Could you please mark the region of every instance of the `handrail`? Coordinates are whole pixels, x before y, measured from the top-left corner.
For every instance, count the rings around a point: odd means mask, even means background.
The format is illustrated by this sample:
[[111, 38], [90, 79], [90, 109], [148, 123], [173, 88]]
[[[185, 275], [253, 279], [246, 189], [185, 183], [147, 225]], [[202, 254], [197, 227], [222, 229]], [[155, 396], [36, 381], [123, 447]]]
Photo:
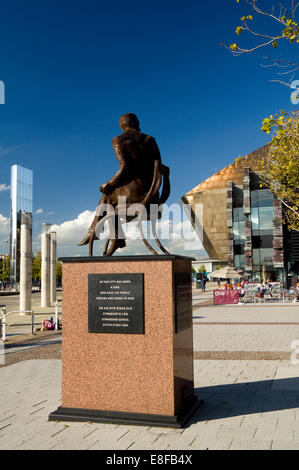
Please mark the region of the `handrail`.
[[13, 311], [3, 314], [2, 311], [1, 309], [0, 313], [2, 313], [2, 315], [8, 316], [9, 315], [13, 313], [32, 313], [32, 310], [28, 311], [22, 310], [23, 311], [17, 310], [19, 311]]
[[11, 314], [14, 313], [30, 313], [31, 315], [31, 332], [34, 336], [34, 313], [32, 310], [28, 311], [11, 311], [7, 313], [6, 312], [6, 307], [4, 306], [3, 305], [0, 311], [1, 316], [0, 321], [1, 319], [1, 325], [2, 341], [5, 342], [6, 340], [6, 327], [12, 325], [7, 325], [6, 322], [6, 317]]

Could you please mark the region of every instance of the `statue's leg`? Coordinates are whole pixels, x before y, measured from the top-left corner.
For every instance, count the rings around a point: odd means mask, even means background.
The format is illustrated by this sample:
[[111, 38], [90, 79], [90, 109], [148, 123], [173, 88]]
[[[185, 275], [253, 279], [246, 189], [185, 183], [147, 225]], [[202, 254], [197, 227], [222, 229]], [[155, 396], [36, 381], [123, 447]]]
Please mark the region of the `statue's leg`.
[[80, 243], [78, 243], [78, 246], [82, 246], [88, 244], [91, 240], [92, 238], [92, 243], [95, 239], [95, 230], [97, 223], [107, 214], [103, 213], [102, 215], [101, 205], [103, 204], [107, 204], [107, 195], [103, 194], [96, 209], [96, 213], [92, 223], [90, 226], [86, 235]]
[[106, 256], [110, 240], [110, 239], [111, 238], [107, 237], [104, 248], [103, 255], [104, 256]]
[[164, 254], [169, 255], [171, 254], [164, 248], [159, 239], [157, 235], [156, 229], [156, 225], [157, 219], [151, 219], [152, 229], [153, 234], [156, 242], [159, 247]]
[[123, 231], [121, 222], [119, 216], [116, 214], [111, 214], [110, 216], [108, 215], [109, 236], [110, 246], [108, 250], [107, 249], [108, 244], [106, 243], [105, 248], [103, 254], [105, 256], [111, 256], [116, 250], [120, 248], [124, 248], [126, 245], [125, 239], [125, 235]]
[[147, 241], [145, 238], [142, 227], [142, 219], [140, 216], [138, 219], [138, 227], [140, 235], [142, 240], [145, 245], [153, 254], [158, 255], [158, 252], [155, 251]]
[[93, 243], [95, 239], [95, 236], [94, 235], [90, 237], [89, 240], [89, 256], [93, 256]]

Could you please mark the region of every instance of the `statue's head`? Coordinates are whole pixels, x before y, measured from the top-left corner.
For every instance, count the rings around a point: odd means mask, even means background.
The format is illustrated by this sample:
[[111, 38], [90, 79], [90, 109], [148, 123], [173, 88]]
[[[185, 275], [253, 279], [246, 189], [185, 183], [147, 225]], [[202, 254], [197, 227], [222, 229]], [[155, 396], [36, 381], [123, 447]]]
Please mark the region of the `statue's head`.
[[136, 115], [132, 113], [128, 113], [123, 115], [122, 115], [119, 122], [121, 129], [124, 131], [128, 129], [133, 129], [139, 131], [140, 131], [139, 122], [139, 121]]

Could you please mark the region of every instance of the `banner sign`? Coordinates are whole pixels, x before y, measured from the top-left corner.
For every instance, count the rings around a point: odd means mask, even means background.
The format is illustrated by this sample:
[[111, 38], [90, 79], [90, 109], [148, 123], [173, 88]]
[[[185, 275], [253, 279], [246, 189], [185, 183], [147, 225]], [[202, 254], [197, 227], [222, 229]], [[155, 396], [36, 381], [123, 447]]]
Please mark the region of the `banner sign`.
[[214, 290], [214, 303], [215, 305], [228, 304], [238, 304], [239, 302], [239, 293], [237, 289], [229, 290], [223, 290], [217, 289], [219, 290]]

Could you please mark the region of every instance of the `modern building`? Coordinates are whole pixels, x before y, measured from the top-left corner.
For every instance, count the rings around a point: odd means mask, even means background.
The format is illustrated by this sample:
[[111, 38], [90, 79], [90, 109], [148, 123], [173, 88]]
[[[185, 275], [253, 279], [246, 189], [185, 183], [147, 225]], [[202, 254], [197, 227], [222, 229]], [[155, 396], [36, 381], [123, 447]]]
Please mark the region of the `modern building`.
[[21, 211], [32, 213], [33, 191], [33, 172], [19, 165], [13, 165], [11, 168], [11, 206], [10, 229], [10, 284], [13, 286], [19, 282], [20, 270], [20, 233]]
[[[268, 280], [278, 280], [288, 285], [293, 285], [298, 281], [299, 267], [299, 232], [289, 231], [283, 221], [283, 214], [281, 202], [268, 190], [261, 187], [259, 178], [255, 172], [258, 162], [268, 152], [268, 147], [264, 146], [226, 167], [200, 184], [183, 196], [182, 203], [191, 205], [191, 222], [198, 235], [202, 240], [203, 245], [210, 258], [224, 261], [251, 274], [251, 279], [256, 280], [262, 279], [264, 266]], [[195, 204], [202, 204], [203, 208], [201, 224], [196, 219]]]

